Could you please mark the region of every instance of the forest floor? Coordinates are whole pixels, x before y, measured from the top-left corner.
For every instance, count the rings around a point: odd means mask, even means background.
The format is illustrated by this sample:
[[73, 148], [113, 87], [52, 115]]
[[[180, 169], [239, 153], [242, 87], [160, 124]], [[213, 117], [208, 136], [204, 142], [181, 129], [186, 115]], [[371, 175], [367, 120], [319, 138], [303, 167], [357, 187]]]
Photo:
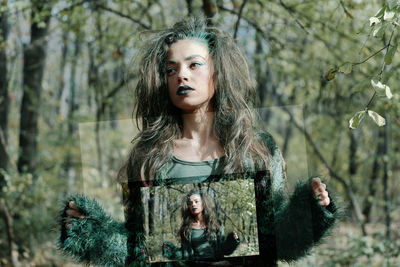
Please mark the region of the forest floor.
[[339, 227], [333, 230], [331, 234], [321, 245], [316, 247], [311, 251], [310, 255], [294, 263], [289, 264], [281, 262], [278, 266], [283, 267], [296, 266], [310, 266], [339, 267], [343, 266], [362, 267], [372, 266], [391, 267], [396, 267], [400, 266], [400, 244], [399, 231], [400, 225], [392, 223], [392, 227], [391, 240], [387, 240], [385, 236], [385, 225], [381, 223], [371, 223], [366, 225], [367, 236], [362, 236], [360, 227], [355, 224], [345, 223], [341, 223]]
[[[360, 228], [355, 224], [342, 222], [339, 227], [333, 230], [330, 236], [320, 245], [316, 247], [311, 251], [310, 255], [296, 262], [291, 264], [280, 262], [279, 266], [285, 267], [294, 266], [318, 266], [331, 267], [352, 266], [356, 267], [367, 266], [396, 267], [400, 266], [400, 227], [400, 223], [396, 222], [392, 223], [391, 239], [388, 242], [385, 236], [385, 225], [381, 223], [366, 224], [367, 236], [362, 236]], [[29, 262], [24, 261], [23, 266], [56, 266], [75, 267], [86, 266], [79, 264], [75, 264], [72, 259], [63, 256], [50, 241], [37, 248], [34, 259]]]

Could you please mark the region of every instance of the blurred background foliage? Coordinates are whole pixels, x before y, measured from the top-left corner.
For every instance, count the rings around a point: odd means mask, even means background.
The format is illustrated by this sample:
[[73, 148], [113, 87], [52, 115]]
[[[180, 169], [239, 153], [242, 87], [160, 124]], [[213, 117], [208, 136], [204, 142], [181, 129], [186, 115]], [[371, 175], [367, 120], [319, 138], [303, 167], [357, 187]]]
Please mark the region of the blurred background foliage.
[[0, 266], [68, 266], [72, 260], [62, 256], [55, 248], [58, 226], [55, 219], [67, 194], [83, 192], [98, 199], [110, 213], [122, 220], [119, 188], [115, 177], [128, 151], [135, 133], [131, 118], [133, 98], [132, 89], [136, 80], [138, 63], [134, 60], [147, 30], [161, 29], [190, 14], [202, 14], [212, 19], [211, 23], [231, 33], [245, 53], [257, 90], [262, 126], [273, 134], [287, 159], [289, 191], [295, 181], [309, 175], [319, 175], [333, 192], [347, 204], [347, 216], [328, 240], [297, 264], [311, 266], [399, 266], [400, 199], [399, 194], [400, 140], [399, 61], [398, 49], [399, 5], [398, 0], [327, 0], [321, 1], [299, 0], [173, 0], [169, 1], [79, 0], [74, 1], [38, 0], [0, 0], [0, 215]]

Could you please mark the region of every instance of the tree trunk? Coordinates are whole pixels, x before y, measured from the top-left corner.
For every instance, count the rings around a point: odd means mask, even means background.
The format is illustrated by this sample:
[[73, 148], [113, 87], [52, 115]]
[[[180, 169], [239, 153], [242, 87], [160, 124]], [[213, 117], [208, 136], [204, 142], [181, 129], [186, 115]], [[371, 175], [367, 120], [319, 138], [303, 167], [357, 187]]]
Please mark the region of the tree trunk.
[[66, 62], [68, 51], [68, 32], [64, 30], [62, 37], [63, 44], [60, 63], [60, 71], [59, 82], [56, 94], [55, 95], [55, 100], [57, 104], [54, 108], [54, 114], [58, 114], [59, 115], [61, 114], [61, 110], [62, 96], [64, 89], [65, 85], [64, 78]]
[[76, 67], [78, 59], [80, 52], [81, 40], [80, 33], [77, 34], [74, 44], [74, 50], [73, 57], [71, 62], [71, 66], [70, 87], [68, 101], [68, 113], [67, 118], [68, 124], [67, 122], [68, 127], [67, 132], [68, 133], [67, 140], [71, 145], [68, 150], [63, 168], [68, 179], [68, 187], [69, 191], [71, 191], [75, 182], [75, 171], [73, 168], [72, 163], [74, 156], [72, 151], [73, 143], [76, 139], [76, 130], [77, 132], [76, 126], [74, 122], [75, 112], [78, 106], [76, 102], [76, 73], [77, 67]]
[[[337, 136], [334, 145], [334, 151], [333, 149], [331, 164], [332, 168], [336, 168], [336, 165], [338, 157], [339, 151], [340, 143], [342, 139], [342, 132], [340, 132]], [[335, 119], [336, 123], [337, 130], [338, 129], [339, 129], [341, 121], [340, 119]]]
[[386, 238], [389, 239], [390, 237], [390, 228], [391, 222], [390, 209], [390, 205], [388, 193], [388, 183], [389, 161], [389, 121], [389, 113], [390, 112], [386, 111], [385, 118], [386, 122], [385, 127], [384, 151], [384, 155], [383, 166], [384, 164], [383, 172], [384, 170], [383, 179], [384, 192], [385, 214], [386, 234]]
[[[151, 187], [149, 191], [150, 193], [149, 199], [148, 202], [149, 212], [148, 212], [149, 230], [149, 234], [151, 237], [154, 233], [154, 207], [155, 207], [154, 203], [155, 191], [155, 187]], [[159, 208], [162, 209], [162, 207]]]
[[12, 266], [15, 267], [20, 266], [20, 264], [18, 260], [18, 252], [16, 248], [14, 240], [13, 223], [13, 219], [6, 204], [4, 199], [3, 198], [0, 202], [0, 212], [3, 217], [6, 227], [8, 239], [9, 251], [9, 255], [11, 262]]
[[[24, 47], [23, 82], [23, 92], [20, 115], [19, 154], [18, 162], [17, 166], [20, 173], [25, 172], [31, 172], [35, 171], [37, 148], [38, 121], [40, 106], [40, 99], [42, 88], [42, 81], [45, 62], [47, 43], [46, 37], [51, 14], [51, 5], [46, 1], [41, 1], [37, 0], [31, 2], [32, 7], [31, 18], [32, 21], [30, 33], [31, 37], [30, 44]], [[41, 15], [41, 21], [38, 21], [33, 18]], [[46, 23], [43, 27], [41, 22]]]
[[374, 198], [376, 191], [377, 185], [376, 187], [376, 182], [378, 177], [379, 169], [379, 160], [382, 155], [384, 151], [383, 141], [384, 139], [384, 130], [380, 129], [378, 137], [378, 142], [374, 159], [373, 168], [372, 166], [371, 174], [368, 180], [368, 192], [364, 201], [362, 213], [363, 213], [365, 219], [365, 223], [369, 223], [371, 218], [370, 218], [373, 202], [374, 204]]
[[[215, 1], [216, 0], [203, 0], [203, 6], [202, 4], [203, 11], [205, 15], [207, 18], [211, 18], [215, 15], [217, 8]], [[208, 20], [208, 24], [211, 25], [213, 25], [212, 24], [211, 20]]]
[[194, 0], [186, 0], [187, 5], [188, 15], [191, 15], [193, 13], [192, 2]]
[[93, 52], [93, 48], [90, 42], [88, 46], [89, 59], [88, 82], [88, 87], [95, 92], [96, 112], [95, 136], [96, 143], [97, 161], [99, 174], [103, 182], [102, 186], [106, 188], [106, 179], [104, 179], [103, 159], [102, 150], [100, 139], [100, 123], [103, 114], [101, 109], [103, 96], [100, 89], [99, 67], [95, 61], [95, 56]]
[[[161, 224], [157, 225], [159, 228], [160, 226], [162, 227], [162, 231], [161, 236], [162, 236], [162, 240], [165, 240], [166, 236], [166, 228], [164, 226], [166, 222], [165, 217], [166, 219], [167, 211], [167, 204], [168, 200], [166, 199], [165, 195], [161, 195], [163, 196], [160, 196], [161, 200], [161, 205], [160, 205], [162, 209], [161, 214]], [[159, 221], [158, 223], [160, 223]]]
[[350, 176], [352, 176], [356, 174], [357, 170], [357, 160], [356, 156], [357, 148], [357, 142], [354, 131], [349, 131], [350, 144], [349, 149], [349, 162], [348, 171]]
[[[287, 151], [289, 146], [289, 142], [292, 136], [293, 128], [291, 125], [292, 124], [291, 119], [292, 121], [292, 116], [287, 123], [284, 135], [284, 141], [282, 149], [283, 158], [287, 156]], [[288, 98], [290, 104], [294, 102], [296, 97], [296, 87], [295, 87], [292, 92], [293, 93], [289, 96], [289, 100]]]
[[257, 85], [256, 89], [258, 94], [259, 102], [260, 106], [262, 106], [268, 90], [268, 87], [267, 76], [262, 65], [260, 64], [264, 63], [267, 64], [265, 60], [261, 60], [261, 56], [263, 55], [262, 38], [258, 32], [255, 36], [256, 46], [254, 63], [254, 67], [256, 71], [256, 77]]
[[[7, 145], [8, 133], [7, 135], [8, 127], [9, 98], [8, 93], [7, 66], [6, 45], [1, 45], [7, 42], [8, 35], [7, 12], [0, 12], [0, 29], [1, 33], [0, 38], [0, 170], [7, 170], [9, 159], [7, 151]], [[0, 171], [0, 192], [2, 191], [2, 187], [5, 186], [5, 180], [4, 176]], [[1, 6], [7, 6], [7, 1], [1, 0]]]
[[[245, 233], [246, 233], [246, 221], [244, 215], [242, 218], [242, 232]], [[248, 238], [246, 234], [244, 237], [244, 241], [247, 243], [248, 242]]]

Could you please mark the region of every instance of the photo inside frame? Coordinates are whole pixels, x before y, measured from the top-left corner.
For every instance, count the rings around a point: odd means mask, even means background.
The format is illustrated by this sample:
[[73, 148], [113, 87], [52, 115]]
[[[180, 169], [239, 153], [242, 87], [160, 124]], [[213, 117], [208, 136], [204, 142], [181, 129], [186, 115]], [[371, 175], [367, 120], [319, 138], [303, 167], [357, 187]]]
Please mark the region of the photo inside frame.
[[[203, 255], [218, 254], [222, 253], [216, 247], [216, 242], [219, 242], [217, 246], [232, 246], [236, 240], [232, 239], [233, 232], [237, 233], [240, 241], [233, 251], [219, 260], [238, 258], [259, 255], [259, 249], [256, 201], [254, 179], [240, 179], [221, 181], [215, 175], [213, 182], [189, 183], [184, 179], [176, 183], [166, 186], [141, 187], [142, 202], [144, 206], [146, 247], [148, 253], [149, 261], [153, 263], [180, 260], [187, 260], [180, 258], [181, 253], [192, 253], [192, 260], [210, 260]], [[187, 247], [188, 243], [182, 244], [179, 232], [187, 219], [189, 202], [185, 207], [191, 193], [197, 194], [201, 192], [202, 196], [204, 214], [214, 217], [220, 228], [219, 232], [215, 230], [207, 235], [207, 229], [193, 230], [188, 236], [189, 243], [198, 249], [198, 255], [191, 247]], [[163, 253], [163, 244], [168, 244], [179, 252], [173, 257], [167, 253]], [[208, 207], [206, 211], [204, 204]]]

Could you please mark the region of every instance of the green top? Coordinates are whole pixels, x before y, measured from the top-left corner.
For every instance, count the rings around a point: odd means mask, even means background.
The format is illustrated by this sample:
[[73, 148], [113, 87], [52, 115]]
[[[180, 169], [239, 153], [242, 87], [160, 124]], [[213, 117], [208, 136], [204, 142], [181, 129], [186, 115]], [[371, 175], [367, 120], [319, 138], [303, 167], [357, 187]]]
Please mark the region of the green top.
[[191, 232], [191, 244], [194, 254], [194, 258], [199, 259], [214, 259], [215, 255], [214, 250], [208, 239], [206, 232], [206, 228], [200, 229], [193, 229], [192, 227]]
[[172, 179], [179, 179], [177, 183], [188, 183], [187, 179], [192, 183], [199, 183], [203, 182], [211, 175], [216, 175], [221, 174], [222, 162], [224, 157], [218, 158], [213, 160], [197, 162], [186, 161], [173, 156], [172, 159], [172, 163], [168, 169], [165, 177], [169, 177]]

